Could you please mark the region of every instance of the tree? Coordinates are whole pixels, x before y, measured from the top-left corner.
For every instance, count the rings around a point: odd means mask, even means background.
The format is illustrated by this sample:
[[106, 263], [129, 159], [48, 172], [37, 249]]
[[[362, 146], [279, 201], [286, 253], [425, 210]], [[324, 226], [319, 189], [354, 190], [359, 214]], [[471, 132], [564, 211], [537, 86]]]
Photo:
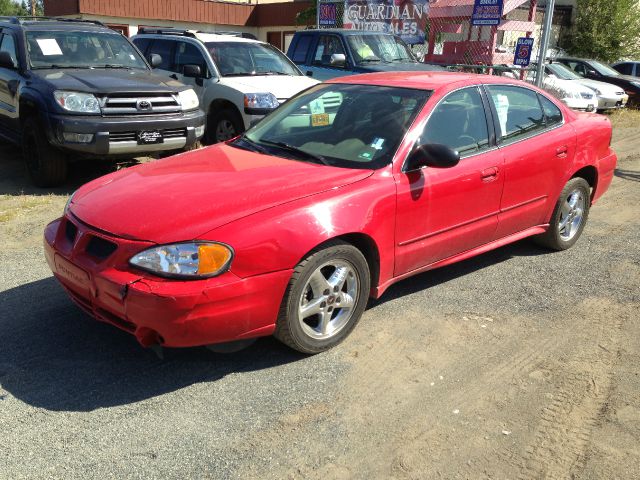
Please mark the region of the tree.
[[27, 15], [26, 10], [19, 4], [12, 0], [0, 0], [0, 16], [14, 16]]
[[597, 59], [609, 63], [624, 58], [633, 58], [640, 55], [640, 3], [636, 0], [577, 0], [577, 16], [573, 27], [566, 40], [566, 47], [569, 53], [577, 56]]
[[23, 0], [21, 5], [23, 9], [27, 12], [26, 15], [32, 15], [35, 8], [35, 14], [40, 16], [44, 14], [44, 9], [43, 0]]

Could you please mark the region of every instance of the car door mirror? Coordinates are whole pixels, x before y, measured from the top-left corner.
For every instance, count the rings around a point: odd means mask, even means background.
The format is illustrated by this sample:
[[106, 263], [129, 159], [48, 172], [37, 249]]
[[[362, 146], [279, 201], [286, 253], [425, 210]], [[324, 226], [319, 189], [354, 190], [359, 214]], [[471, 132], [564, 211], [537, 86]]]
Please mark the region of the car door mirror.
[[458, 164], [460, 160], [460, 156], [458, 152], [445, 145], [441, 144], [430, 143], [415, 147], [408, 157], [404, 171], [414, 171], [426, 166], [437, 168], [448, 168], [453, 167]]
[[202, 76], [202, 70], [200, 66], [199, 65], [191, 64], [187, 64], [183, 66], [183, 74], [185, 77], [194, 78], [198, 78]]
[[150, 54], [148, 57], [149, 64], [150, 64], [152, 68], [156, 68], [160, 66], [162, 62], [162, 58], [160, 55], [156, 54]]
[[310, 70], [306, 72], [306, 76], [311, 77], [313, 77], [313, 71]]
[[588, 69], [587, 71], [587, 75], [595, 76], [597, 77], [602, 76], [596, 70], [592, 69]]
[[4, 68], [15, 69], [16, 67], [15, 63], [13, 59], [9, 53], [5, 51], [1, 51], [3, 52], [0, 52], [0, 67]]
[[330, 64], [333, 66], [337, 67], [344, 66], [346, 62], [346, 58], [344, 54], [336, 53], [335, 53], [331, 55], [330, 60]]

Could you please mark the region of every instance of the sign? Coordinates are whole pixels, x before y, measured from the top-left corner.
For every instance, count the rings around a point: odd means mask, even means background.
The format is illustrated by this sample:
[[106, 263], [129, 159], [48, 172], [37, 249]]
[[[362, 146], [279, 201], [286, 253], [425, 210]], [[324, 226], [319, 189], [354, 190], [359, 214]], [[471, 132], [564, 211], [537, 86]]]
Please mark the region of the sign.
[[531, 57], [534, 42], [534, 38], [522, 37], [517, 40], [515, 51], [514, 65], [516, 65], [525, 67], [529, 65]]
[[343, 26], [347, 29], [352, 29], [383, 32], [397, 35], [408, 44], [421, 44], [425, 42], [425, 32], [429, 14], [429, 0], [345, 0], [345, 7], [343, 19]]
[[500, 24], [503, 11], [503, 0], [475, 0], [471, 23], [474, 26], [496, 26]]
[[318, 3], [319, 13], [319, 26], [331, 26], [335, 27], [337, 18], [337, 7], [336, 3]]

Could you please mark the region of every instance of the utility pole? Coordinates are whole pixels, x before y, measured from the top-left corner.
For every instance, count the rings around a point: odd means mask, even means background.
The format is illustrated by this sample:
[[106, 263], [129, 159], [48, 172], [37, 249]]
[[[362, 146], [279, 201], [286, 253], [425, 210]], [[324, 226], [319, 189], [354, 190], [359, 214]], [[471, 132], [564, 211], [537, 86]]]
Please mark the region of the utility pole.
[[543, 31], [539, 46], [539, 52], [536, 73], [536, 79], [535, 83], [538, 87], [542, 87], [543, 81], [544, 63], [545, 65], [546, 54], [551, 34], [553, 16], [554, 12], [555, 0], [547, 0], [546, 5]]
[[35, 17], [36, 15], [36, 1], [38, 0], [32, 0], [30, 1], [31, 7], [31, 15]]

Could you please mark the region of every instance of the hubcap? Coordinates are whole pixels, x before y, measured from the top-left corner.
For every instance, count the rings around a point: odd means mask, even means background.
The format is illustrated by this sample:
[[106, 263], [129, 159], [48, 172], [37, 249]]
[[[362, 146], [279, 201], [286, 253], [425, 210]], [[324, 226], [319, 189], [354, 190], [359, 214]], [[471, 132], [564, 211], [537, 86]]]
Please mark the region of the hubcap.
[[232, 122], [228, 119], [224, 119], [217, 123], [216, 130], [216, 137], [217, 141], [222, 142], [230, 139], [236, 137], [236, 130]]
[[328, 339], [340, 332], [348, 323], [353, 314], [359, 291], [359, 280], [355, 268], [349, 262], [341, 260], [336, 260], [323, 264], [313, 272], [303, 290], [298, 306], [298, 321], [305, 334], [315, 339]]
[[583, 221], [585, 205], [585, 197], [582, 191], [578, 189], [576, 189], [568, 196], [566, 201], [562, 207], [560, 219], [558, 226], [559, 233], [562, 240], [567, 241], [571, 240], [578, 232]]

